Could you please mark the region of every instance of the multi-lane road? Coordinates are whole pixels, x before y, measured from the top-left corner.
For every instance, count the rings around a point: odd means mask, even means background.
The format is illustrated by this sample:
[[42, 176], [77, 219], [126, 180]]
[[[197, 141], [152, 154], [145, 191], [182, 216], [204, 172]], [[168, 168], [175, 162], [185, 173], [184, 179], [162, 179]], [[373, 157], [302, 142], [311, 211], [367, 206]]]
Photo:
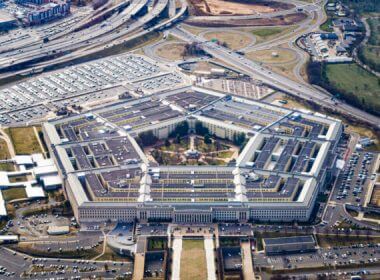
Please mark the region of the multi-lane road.
[[[35, 66], [36, 61], [49, 58], [49, 62], [40, 64], [45, 67], [53, 64], [57, 61], [64, 61], [85, 56], [98, 51], [127, 41], [137, 37], [142, 36], [154, 30], [160, 29], [164, 26], [176, 21], [183, 16], [187, 9], [187, 5], [185, 1], [181, 1], [182, 7], [177, 11], [175, 8], [171, 13], [173, 16], [164, 21], [153, 24], [151, 28], [146, 28], [146, 25], [160, 17], [171, 1], [167, 0], [159, 0], [151, 7], [147, 9], [147, 0], [135, 0], [122, 11], [111, 16], [107, 21], [96, 24], [80, 31], [55, 35], [45, 42], [41, 40], [31, 44], [25, 44], [21, 41], [19, 45], [13, 45], [9, 50], [3, 50], [0, 54], [0, 70], [4, 71], [2, 77], [16, 74], [13, 72], [6, 71], [16, 64], [20, 65], [24, 64], [22, 68], [22, 72], [28, 71]], [[140, 12], [141, 16], [136, 17]]]
[[218, 59], [241, 70], [242, 71], [252, 77], [289, 94], [298, 96], [301, 98], [311, 100], [321, 105], [343, 113], [349, 114], [356, 118], [373, 125], [378, 126], [380, 122], [380, 118], [363, 111], [345, 103], [332, 100], [330, 95], [311, 86], [299, 83], [279, 74], [272, 72], [261, 65], [252, 61], [237, 53], [216, 43], [208, 41], [178, 26], [172, 29], [171, 28], [171, 33], [175, 36], [187, 42], [198, 42], [202, 46], [203, 50]]
[[[42, 70], [48, 66], [71, 61], [129, 41], [154, 31], [158, 31], [171, 27], [171, 33], [187, 42], [199, 42], [206, 52], [249, 75], [250, 76], [284, 92], [309, 100], [336, 111], [347, 114], [360, 120], [376, 126], [380, 123], [380, 118], [363, 111], [340, 101], [333, 100], [329, 94], [302, 82], [297, 82], [273, 72], [262, 66], [229, 49], [212, 42], [207, 41], [199, 35], [195, 35], [178, 26], [172, 27], [173, 23], [184, 17], [187, 9], [187, 4], [185, 0], [181, 0], [181, 9], [176, 9], [174, 0], [158, 0], [146, 10], [147, 0], [132, 0], [130, 4], [122, 11], [114, 14], [104, 22], [99, 23], [77, 32], [65, 32], [52, 36], [48, 42], [38, 41], [32, 44], [25, 44], [21, 41], [18, 48], [13, 45], [11, 49], [1, 51], [0, 56], [0, 78], [8, 77], [16, 74], [27, 73], [32, 70]], [[274, 46], [284, 43], [293, 45], [298, 36], [312, 31], [318, 28], [325, 18], [323, 10], [324, 1], [307, 4], [292, 1], [296, 4], [294, 9], [301, 9], [308, 14], [309, 18], [298, 26], [290, 36], [282, 36], [266, 43], [251, 46], [252, 50], [257, 50]], [[157, 20], [161, 14], [166, 11], [170, 16], [166, 19]], [[10, 70], [16, 64], [21, 65], [20, 70]], [[276, 16], [276, 12], [265, 16]], [[74, 30], [79, 23], [70, 28]], [[303, 60], [306, 58], [298, 53]], [[262, 17], [265, 15], [254, 15]], [[83, 20], [79, 24], [83, 25]], [[151, 26], [147, 27], [150, 22]]]

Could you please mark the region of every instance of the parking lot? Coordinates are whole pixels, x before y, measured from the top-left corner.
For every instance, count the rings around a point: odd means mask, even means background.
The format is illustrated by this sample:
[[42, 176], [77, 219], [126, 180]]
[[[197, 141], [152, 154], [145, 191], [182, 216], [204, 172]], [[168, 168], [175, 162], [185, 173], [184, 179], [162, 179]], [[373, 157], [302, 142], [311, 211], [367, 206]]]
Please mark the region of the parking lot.
[[114, 279], [118, 276], [125, 276], [128, 280], [132, 275], [133, 266], [132, 263], [120, 262], [104, 262], [85, 260], [71, 260], [47, 258], [31, 258], [21, 254], [12, 251], [3, 247], [0, 247], [0, 257], [1, 261], [0, 270], [0, 279], [19, 279], [23, 277], [30, 279], [48, 280], [71, 279], [90, 279], [93, 277], [110, 278]]
[[362, 205], [365, 199], [368, 189], [369, 183], [374, 180], [376, 175], [372, 173], [374, 162], [375, 155], [371, 153], [366, 153], [362, 152], [360, 153], [356, 152], [351, 155], [343, 171], [338, 179], [333, 198], [339, 201], [358, 205]]
[[[47, 102], [54, 102], [57, 106], [78, 105], [83, 105], [83, 103], [106, 97], [117, 96], [126, 90], [125, 85], [129, 83], [129, 88], [133, 88], [139, 92], [145, 92], [149, 93], [156, 90], [161, 90], [166, 88], [170, 88], [183, 82], [182, 76], [176, 73], [172, 73], [157, 65], [156, 62], [144, 57], [128, 54], [99, 60], [92, 62], [71, 67], [61, 71], [57, 71], [18, 83], [0, 90], [0, 97], [4, 102], [0, 104], [0, 124], [8, 124], [29, 121], [34, 118], [41, 118], [49, 112]], [[121, 86], [123, 89], [115, 90], [109, 90]]]
[[307, 253], [271, 256], [267, 256], [262, 253], [258, 253], [254, 254], [254, 263], [256, 267], [262, 266], [263, 267], [271, 267], [275, 270], [282, 269], [289, 269], [307, 267], [315, 267], [338, 266], [361, 265], [363, 266], [379, 262], [380, 260], [380, 244], [358, 244], [351, 246], [344, 246], [329, 248], [322, 248], [315, 252]]

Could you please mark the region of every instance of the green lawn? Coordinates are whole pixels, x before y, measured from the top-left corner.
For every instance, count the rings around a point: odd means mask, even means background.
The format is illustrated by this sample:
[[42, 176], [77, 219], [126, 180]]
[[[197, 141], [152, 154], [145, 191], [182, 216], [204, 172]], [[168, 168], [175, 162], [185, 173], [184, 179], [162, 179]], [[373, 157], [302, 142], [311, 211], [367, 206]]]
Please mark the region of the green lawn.
[[2, 190], [2, 194], [5, 201], [10, 201], [16, 199], [26, 198], [27, 197], [26, 192], [24, 188], [9, 188], [11, 189]]
[[332, 18], [329, 17], [320, 27], [321, 30], [327, 32], [332, 32], [333, 30], [334, 29], [330, 27], [332, 24]]
[[16, 154], [22, 155], [23, 154], [28, 154], [39, 153], [41, 152], [41, 148], [35, 134], [33, 127], [13, 127], [15, 128], [10, 128], [6, 129], [6, 131], [13, 143], [15, 150]]
[[0, 159], [8, 159], [10, 157], [8, 149], [6, 142], [2, 139], [0, 139]]
[[180, 279], [185, 280], [207, 279], [207, 273], [206, 260], [204, 246], [204, 240], [183, 240], [183, 244], [181, 256], [181, 262]]
[[0, 163], [0, 171], [14, 171], [15, 169], [13, 164], [11, 163]]
[[340, 92], [344, 98], [348, 99], [353, 103], [360, 102], [358, 105], [373, 112], [380, 112], [380, 79], [374, 75], [358, 66], [357, 64], [328, 64], [326, 67], [326, 75], [328, 82]]
[[276, 27], [272, 27], [270, 28], [261, 28], [254, 30], [251, 31], [252, 34], [259, 37], [264, 40], [275, 35], [278, 35], [283, 32], [289, 29], [289, 28]]

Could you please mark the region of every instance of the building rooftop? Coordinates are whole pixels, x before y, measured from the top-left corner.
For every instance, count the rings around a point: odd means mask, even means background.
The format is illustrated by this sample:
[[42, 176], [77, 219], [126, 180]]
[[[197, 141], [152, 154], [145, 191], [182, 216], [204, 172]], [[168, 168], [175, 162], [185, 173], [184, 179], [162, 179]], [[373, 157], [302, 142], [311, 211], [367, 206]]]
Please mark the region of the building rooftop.
[[[318, 178], [326, 168], [324, 159], [330, 155], [326, 153], [339, 135], [340, 122], [334, 119], [305, 112], [298, 112], [259, 102], [231, 96], [197, 87], [185, 87], [181, 89], [166, 90], [153, 95], [123, 101], [116, 104], [92, 110], [86, 113], [50, 121], [43, 125], [49, 143], [53, 144], [53, 152], [61, 169], [65, 173], [79, 205], [89, 203], [143, 203], [197, 206], [203, 204], [227, 205], [231, 203], [246, 203], [253, 206], [255, 203], [308, 205], [318, 187]], [[200, 122], [216, 132], [224, 131], [226, 136], [232, 138], [233, 134], [244, 132], [248, 141], [238, 155], [235, 162], [221, 166], [203, 165], [174, 165], [160, 166], [150, 158], [149, 153], [139, 146], [135, 138], [143, 132], [152, 131], [156, 137], [164, 139], [182, 121], [190, 123]]]

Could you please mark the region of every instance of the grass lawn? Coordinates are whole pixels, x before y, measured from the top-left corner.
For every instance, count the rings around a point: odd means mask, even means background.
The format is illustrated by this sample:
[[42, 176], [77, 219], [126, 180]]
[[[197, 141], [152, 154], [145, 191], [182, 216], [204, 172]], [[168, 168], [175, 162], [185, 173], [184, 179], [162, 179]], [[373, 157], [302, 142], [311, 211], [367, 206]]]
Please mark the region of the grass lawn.
[[161, 250], [165, 250], [167, 247], [167, 239], [165, 238], [148, 238], [147, 250], [150, 251]]
[[260, 28], [262, 29], [253, 30], [252, 33], [253, 34], [260, 37], [264, 38], [264, 39], [270, 36], [272, 36], [280, 33], [284, 30], [281, 28]]
[[207, 270], [205, 253], [204, 246], [204, 240], [183, 240], [183, 244], [181, 257], [181, 261], [180, 280], [196, 280], [207, 279]]
[[5, 201], [9, 201], [11, 200], [25, 198], [27, 197], [26, 192], [24, 188], [12, 188], [8, 189], [2, 190], [2, 194]]
[[2, 139], [0, 139], [0, 159], [8, 159], [10, 157], [8, 148], [6, 142]]
[[251, 33], [257, 37], [257, 43], [279, 36], [287, 33], [296, 27], [290, 26], [292, 27], [275, 27], [259, 28], [252, 30], [251, 29]]
[[234, 152], [232, 151], [224, 151], [222, 152], [218, 152], [217, 157], [222, 158], [231, 158], [231, 156], [232, 156]]
[[9, 163], [0, 163], [0, 171], [14, 171], [15, 169], [13, 164]]
[[[119, 255], [110, 248], [107, 246], [105, 250], [104, 254], [97, 258], [95, 259], [98, 261], [115, 261], [120, 262], [118, 261], [125, 262], [130, 262], [131, 260], [130, 258], [121, 256]], [[100, 247], [101, 249], [101, 246]]]
[[229, 48], [235, 50], [241, 49], [248, 46], [252, 41], [251, 36], [247, 35], [241, 33], [224, 31], [210, 31], [212, 32], [207, 32], [204, 37], [208, 40], [210, 41], [212, 40], [216, 40], [222, 43], [226, 43]]
[[[246, 56], [250, 59], [254, 60], [255, 61], [266, 63], [274, 63], [278, 64], [289, 63], [293, 61], [295, 61], [296, 57], [295, 53], [292, 50], [288, 49], [278, 48], [274, 48], [272, 49], [264, 50], [260, 50], [252, 52], [246, 53]], [[273, 56], [274, 53], [278, 54], [277, 55]]]
[[20, 176], [15, 176], [9, 177], [9, 180], [11, 183], [24, 182], [28, 180], [27, 177], [28, 176], [22, 175], [18, 175]]
[[334, 29], [330, 27], [332, 24], [332, 18], [329, 17], [320, 27], [321, 30], [327, 32], [332, 32], [333, 30]]
[[163, 44], [157, 48], [156, 53], [159, 56], [165, 59], [172, 61], [174, 61], [182, 59], [186, 44], [181, 42], [172, 42], [174, 43], [167, 44]]
[[41, 148], [35, 134], [33, 127], [14, 127], [6, 129], [7, 134], [8, 134], [12, 141], [15, 149], [16, 154], [22, 155], [23, 154], [28, 154], [39, 153], [41, 152]]
[[342, 94], [345, 94], [347, 99], [348, 98], [355, 96], [362, 105], [363, 107], [371, 109], [380, 112], [380, 79], [374, 75], [355, 64], [328, 64], [326, 67], [326, 75], [329, 83], [339, 90], [343, 90]]

